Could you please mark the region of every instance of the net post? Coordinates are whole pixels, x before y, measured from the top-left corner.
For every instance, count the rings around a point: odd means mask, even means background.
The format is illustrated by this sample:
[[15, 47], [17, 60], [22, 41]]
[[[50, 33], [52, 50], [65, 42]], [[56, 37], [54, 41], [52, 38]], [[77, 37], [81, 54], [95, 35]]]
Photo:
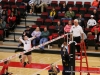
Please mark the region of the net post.
[[75, 75], [75, 72], [72, 72], [74, 71], [75, 71], [75, 46], [75, 42], [72, 42], [70, 45], [70, 70], [72, 71], [71, 73], [71, 75]]

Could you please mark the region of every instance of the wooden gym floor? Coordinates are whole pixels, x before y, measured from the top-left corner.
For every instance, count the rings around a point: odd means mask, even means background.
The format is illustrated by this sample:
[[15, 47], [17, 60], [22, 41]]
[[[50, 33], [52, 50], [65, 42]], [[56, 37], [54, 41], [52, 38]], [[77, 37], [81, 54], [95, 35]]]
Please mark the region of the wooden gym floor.
[[[54, 63], [56, 63], [60, 68], [61, 69], [62, 69], [61, 66], [62, 65], [61, 60], [61, 56], [57, 54], [53, 54], [39, 53], [32, 53], [32, 63], [31, 67], [27, 67], [27, 65], [25, 68], [20, 66], [19, 59], [18, 57], [11, 60], [11, 62], [9, 68], [9, 72], [12, 72], [13, 74], [14, 75], [38, 75], [36, 74], [44, 75], [48, 75], [48, 70], [49, 64]], [[99, 70], [100, 71], [100, 57], [88, 57], [89, 69], [94, 70], [92, 71]], [[10, 53], [12, 52], [8, 53], [10, 52], [0, 52], [0, 60], [8, 57], [15, 54], [16, 53]], [[100, 75], [100, 73], [99, 74], [97, 73], [90, 73], [90, 75]], [[76, 60], [76, 66], [79, 67], [79, 64]], [[82, 75], [88, 75], [86, 73], [82, 73]], [[61, 70], [60, 73], [57, 75], [63, 75], [61, 74], [62, 72]], [[0, 71], [2, 67], [2, 66], [1, 64], [0, 67]], [[79, 73], [76, 73], [76, 75], [79, 75]], [[85, 67], [85, 64], [82, 65]], [[19, 63], [19, 67], [18, 65]], [[83, 60], [84, 62], [84, 59]]]

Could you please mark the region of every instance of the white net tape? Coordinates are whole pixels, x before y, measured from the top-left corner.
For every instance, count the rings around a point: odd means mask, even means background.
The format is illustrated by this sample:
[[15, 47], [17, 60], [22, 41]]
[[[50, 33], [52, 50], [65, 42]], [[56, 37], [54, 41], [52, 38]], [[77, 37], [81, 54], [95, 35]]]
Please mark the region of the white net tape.
[[69, 34], [65, 34], [56, 38], [46, 42], [37, 46], [35, 46], [29, 50], [27, 51], [21, 52], [13, 55], [2, 60], [0, 60], [0, 63], [3, 63], [5, 61], [10, 60], [14, 58], [20, 56], [18, 55], [23, 55], [23, 54], [33, 50], [45, 45], [49, 44], [50, 43], [60, 39]]

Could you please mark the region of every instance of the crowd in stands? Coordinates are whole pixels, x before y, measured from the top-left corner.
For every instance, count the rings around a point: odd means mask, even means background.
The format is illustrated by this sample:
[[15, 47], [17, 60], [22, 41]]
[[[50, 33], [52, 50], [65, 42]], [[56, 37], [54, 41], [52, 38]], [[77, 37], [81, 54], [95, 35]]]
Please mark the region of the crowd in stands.
[[[96, 27], [100, 28], [99, 23], [100, 25], [99, 18], [100, 20], [99, 10], [99, 6], [100, 2], [98, 0], [94, 0], [91, 5], [91, 2], [87, 2], [85, 5], [85, 1], [82, 5], [82, 2], [79, 2], [79, 5], [77, 1], [75, 5], [74, 2], [75, 1], [68, 1], [68, 3], [65, 2], [67, 1], [60, 1], [58, 5], [58, 1], [44, 0], [17, 0], [15, 3], [16, 7], [12, 8], [13, 4], [11, 7], [2, 5], [5, 3], [2, 4], [1, 3], [0, 11], [0, 15], [2, 23], [0, 27], [4, 29], [6, 28], [6, 30], [12, 30], [14, 29], [13, 26], [15, 23], [20, 23], [20, 19], [22, 16], [23, 14], [23, 18], [24, 17], [26, 13], [30, 13], [31, 14], [36, 12], [36, 13], [40, 10], [41, 14], [41, 18], [37, 19], [36, 26], [37, 27], [35, 31], [34, 25], [32, 28], [31, 27], [31, 36], [35, 36], [36, 35], [32, 35], [33, 34], [35, 34], [39, 32], [40, 33], [39, 35], [40, 37], [37, 37], [33, 42], [34, 46], [36, 44], [35, 41], [35, 40], [39, 39], [40, 41], [41, 34], [41, 28], [42, 26], [47, 27], [48, 31], [50, 32], [49, 35], [49, 40], [51, 40], [51, 39], [63, 34], [69, 32], [70, 29], [73, 24], [73, 20], [78, 18], [79, 24], [83, 29], [86, 35], [88, 36], [88, 34], [92, 29], [92, 33], [93, 31], [92, 27], [93, 29], [97, 24], [98, 26]], [[99, 31], [98, 31], [98, 35], [97, 34], [97, 33], [95, 34], [91, 34], [95, 36], [95, 38], [96, 40], [97, 38], [96, 36], [100, 36], [99, 35]], [[32, 29], [33, 28], [34, 31], [32, 33]], [[60, 46], [61, 45], [57, 46], [60, 47]], [[2, 3], [2, 1], [0, 2]], [[98, 40], [97, 42], [99, 42]], [[43, 31], [43, 28], [42, 29]]]

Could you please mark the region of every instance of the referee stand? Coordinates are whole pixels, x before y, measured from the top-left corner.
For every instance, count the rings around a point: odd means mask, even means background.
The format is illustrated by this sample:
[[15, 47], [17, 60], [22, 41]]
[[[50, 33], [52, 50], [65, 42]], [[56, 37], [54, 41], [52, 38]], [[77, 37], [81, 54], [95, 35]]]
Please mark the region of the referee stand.
[[[72, 43], [68, 45], [69, 49], [70, 63], [70, 71], [71, 75], [75, 75], [75, 71], [76, 73], [75, 68], [75, 60], [79, 61], [80, 65], [80, 70], [77, 72], [80, 72], [80, 75], [82, 75], [82, 73], [83, 73], [86, 71], [87, 75], [90, 75], [89, 70], [88, 61], [86, 51], [86, 47], [84, 42], [78, 43], [76, 44], [79, 45], [80, 45], [80, 53], [76, 53], [75, 50], [75, 44], [76, 46], [75, 42], [72, 42]], [[83, 69], [82, 71], [83, 63], [87, 64], [86, 65], [86, 70], [85, 71]], [[79, 55], [80, 57], [81, 58], [77, 58], [74, 56]], [[83, 59], [84, 57], [85, 61], [83, 62], [82, 58]], [[67, 72], [67, 71], [66, 70], [66, 72]]]

